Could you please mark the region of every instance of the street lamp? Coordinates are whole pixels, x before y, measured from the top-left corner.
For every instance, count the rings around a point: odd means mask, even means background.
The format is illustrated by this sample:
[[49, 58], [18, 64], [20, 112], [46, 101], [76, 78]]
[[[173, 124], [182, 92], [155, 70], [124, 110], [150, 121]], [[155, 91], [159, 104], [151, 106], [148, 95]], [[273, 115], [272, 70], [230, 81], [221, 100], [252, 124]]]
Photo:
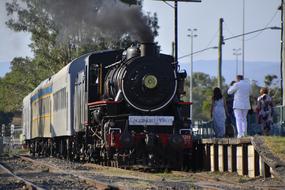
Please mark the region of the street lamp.
[[241, 52], [241, 48], [235, 49], [234, 47], [233, 51], [233, 55], [237, 56], [236, 57], [236, 75], [238, 75], [238, 56], [242, 55], [241, 54], [240, 50]]
[[[197, 30], [196, 28], [193, 29], [189, 29], [187, 30], [191, 33], [187, 35], [187, 36], [191, 38], [191, 55], [190, 70], [190, 85], [189, 94], [190, 102], [192, 102], [193, 98], [193, 92], [192, 94], [193, 86], [193, 38], [197, 37], [198, 35], [194, 33], [198, 31]], [[191, 103], [190, 114], [190, 118], [192, 121], [193, 113], [192, 108], [192, 104]]]

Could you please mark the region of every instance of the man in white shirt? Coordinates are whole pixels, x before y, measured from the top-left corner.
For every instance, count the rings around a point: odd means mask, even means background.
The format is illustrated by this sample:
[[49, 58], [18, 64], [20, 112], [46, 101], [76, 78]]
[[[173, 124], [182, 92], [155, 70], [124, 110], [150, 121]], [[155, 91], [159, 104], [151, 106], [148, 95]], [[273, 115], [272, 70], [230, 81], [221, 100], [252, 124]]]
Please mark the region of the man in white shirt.
[[233, 105], [234, 113], [236, 120], [237, 129], [238, 133], [238, 138], [245, 136], [247, 132], [247, 115], [248, 111], [250, 108], [250, 102], [251, 86], [248, 81], [244, 80], [243, 76], [241, 75], [237, 75], [237, 82], [228, 89], [228, 94], [234, 94], [234, 100]]

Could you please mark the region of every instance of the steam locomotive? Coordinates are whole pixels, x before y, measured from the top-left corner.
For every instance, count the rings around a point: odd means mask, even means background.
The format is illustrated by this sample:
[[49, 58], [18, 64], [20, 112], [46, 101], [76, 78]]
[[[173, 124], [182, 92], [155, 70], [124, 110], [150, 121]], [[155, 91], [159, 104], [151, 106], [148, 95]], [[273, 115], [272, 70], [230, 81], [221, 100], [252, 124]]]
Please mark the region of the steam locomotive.
[[85, 160], [102, 164], [115, 166], [138, 165], [150, 167], [175, 168], [185, 167], [190, 161], [192, 150], [192, 143], [191, 122], [189, 118], [190, 102], [184, 102], [180, 100], [184, 92], [184, 83], [186, 76], [186, 71], [177, 71], [177, 66], [172, 56], [159, 53], [157, 46], [152, 43], [143, 43], [138, 46], [132, 46], [125, 50], [116, 50], [91, 53], [82, 56], [72, 61], [53, 76], [45, 80], [23, 100], [23, 124], [25, 140], [33, 156], [58, 156], [73, 160]]

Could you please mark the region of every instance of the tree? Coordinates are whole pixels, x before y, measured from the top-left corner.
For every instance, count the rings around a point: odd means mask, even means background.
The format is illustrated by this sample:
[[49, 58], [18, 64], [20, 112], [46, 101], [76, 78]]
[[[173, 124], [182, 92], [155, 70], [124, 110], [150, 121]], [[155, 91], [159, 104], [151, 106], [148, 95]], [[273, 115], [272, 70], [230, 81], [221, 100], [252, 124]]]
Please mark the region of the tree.
[[275, 75], [266, 75], [264, 80], [265, 86], [270, 87], [273, 83], [274, 79], [275, 79], [279, 78]]
[[[158, 23], [156, 15], [143, 14], [141, 6], [141, 0], [136, 1], [137, 6], [129, 6], [121, 3], [117, 0], [112, 1], [95, 0], [51, 0], [47, 1], [43, 0], [14, 0], [6, 4], [6, 8], [9, 19], [6, 23], [10, 29], [17, 32], [22, 31], [31, 33], [31, 42], [30, 47], [34, 54], [34, 58], [14, 58], [11, 64], [11, 72], [7, 74], [4, 78], [0, 80], [0, 111], [13, 111], [21, 109], [22, 99], [43, 80], [54, 74], [73, 59], [88, 52], [109, 49], [127, 48], [133, 41], [138, 40], [144, 32], [139, 31], [138, 28], [148, 32], [151, 37], [157, 36]], [[124, 3], [134, 4], [135, 1], [129, 0], [125, 0]], [[130, 22], [123, 22], [123, 19], [130, 19]], [[122, 25], [128, 23], [129, 25]]]
[[272, 97], [274, 105], [281, 105], [282, 100], [281, 91], [280, 87], [278, 87], [278, 77], [275, 75], [266, 75], [264, 81], [266, 87], [269, 88], [269, 95]]
[[[194, 72], [193, 75], [193, 104], [192, 106], [193, 110], [193, 120], [197, 120], [196, 121], [200, 120], [206, 121], [210, 120], [211, 101], [213, 86], [214, 88], [217, 83], [217, 79], [215, 77], [211, 77], [207, 74], [200, 72]], [[186, 97], [184, 97], [184, 100], [187, 101], [189, 100], [189, 95], [190, 77], [187, 77], [186, 84], [185, 82]], [[223, 77], [223, 81], [225, 81], [224, 79]]]

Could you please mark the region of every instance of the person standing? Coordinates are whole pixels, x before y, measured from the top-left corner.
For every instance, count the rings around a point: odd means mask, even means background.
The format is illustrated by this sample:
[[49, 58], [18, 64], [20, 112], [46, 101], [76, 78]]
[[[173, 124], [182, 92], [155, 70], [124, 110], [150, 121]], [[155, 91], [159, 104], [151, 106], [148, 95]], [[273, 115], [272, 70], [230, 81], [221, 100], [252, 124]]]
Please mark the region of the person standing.
[[[237, 136], [237, 132], [235, 119], [234, 112], [233, 108], [234, 94], [231, 94], [226, 96], [226, 105], [227, 111], [226, 126], [226, 136], [231, 137], [235, 137]], [[230, 86], [234, 86], [233, 85], [235, 82], [236, 81], [232, 81], [230, 84]]]
[[214, 129], [216, 137], [220, 138], [224, 137], [225, 133], [225, 129], [226, 113], [226, 108], [224, 100], [220, 88], [216, 87], [213, 91], [212, 101], [211, 112], [211, 116], [213, 119]]
[[259, 122], [262, 126], [263, 135], [269, 135], [270, 130], [273, 122], [273, 104], [272, 99], [268, 94], [268, 88], [261, 88], [260, 93], [260, 95], [257, 100], [257, 108], [256, 108], [258, 119], [258, 124]]
[[248, 81], [244, 80], [243, 75], [237, 75], [237, 82], [232, 85], [228, 90], [228, 95], [234, 94], [234, 100], [233, 105], [234, 113], [236, 120], [237, 130], [238, 134], [237, 136], [238, 138], [243, 137], [247, 134], [247, 114], [249, 109], [251, 109], [250, 102], [251, 86]]

